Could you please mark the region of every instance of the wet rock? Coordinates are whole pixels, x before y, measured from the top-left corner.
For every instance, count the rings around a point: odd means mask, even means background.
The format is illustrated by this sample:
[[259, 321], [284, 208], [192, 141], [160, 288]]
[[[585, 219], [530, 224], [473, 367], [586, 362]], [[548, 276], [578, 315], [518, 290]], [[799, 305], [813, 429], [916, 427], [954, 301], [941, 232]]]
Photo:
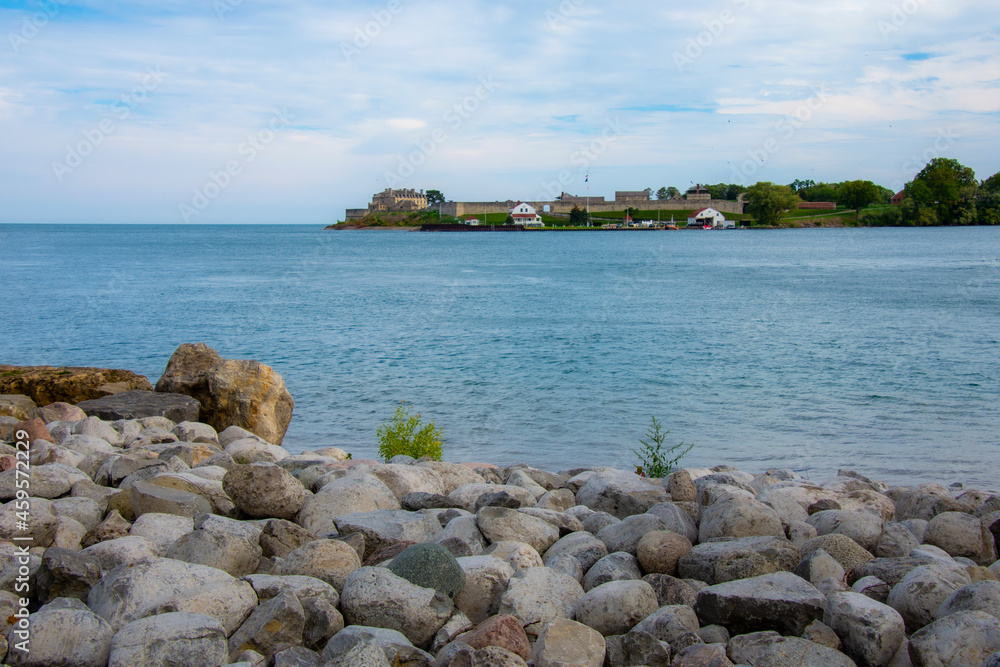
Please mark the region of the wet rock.
[[802, 579], [790, 573], [780, 572], [742, 580], [732, 581], [708, 587], [699, 592], [695, 608], [699, 618], [703, 623], [723, 625], [735, 632], [751, 632], [756, 630], [777, 628], [799, 636], [813, 620], [821, 620], [826, 599], [817, 589]]
[[168, 667], [179, 664], [191, 667], [215, 667], [226, 662], [228, 654], [225, 628], [214, 618], [200, 613], [166, 613], [133, 621], [121, 629], [112, 639], [108, 667]]
[[649, 584], [640, 580], [633, 581], [612, 581], [596, 587], [585, 593], [577, 602], [574, 614], [576, 620], [591, 627], [606, 637], [625, 633], [657, 609], [656, 595]]
[[450, 617], [454, 606], [449, 598], [434, 590], [416, 586], [384, 568], [364, 567], [353, 572], [348, 577], [341, 595], [341, 608], [347, 623], [394, 629], [404, 634], [417, 647], [428, 646], [436, 633]]
[[961, 665], [980, 665], [995, 652], [1000, 650], [1000, 620], [984, 612], [972, 611], [961, 611], [940, 619], [915, 632], [910, 638], [909, 653], [914, 665], [944, 665], [957, 667]]
[[533, 647], [533, 658], [535, 667], [602, 667], [605, 661], [606, 643], [604, 638], [601, 634], [585, 625], [565, 618], [558, 618], [545, 625]]
[[269, 367], [256, 361], [226, 360], [205, 344], [182, 344], [173, 354], [156, 386], [156, 391], [183, 394], [196, 398], [201, 404], [200, 416], [190, 420], [204, 422], [219, 430], [234, 424], [250, 431], [270, 443], [280, 445], [291, 418], [294, 402], [285, 387], [283, 379]]
[[903, 617], [894, 609], [855, 592], [835, 593], [828, 598], [823, 622], [835, 631], [842, 641], [843, 651], [862, 667], [880, 667], [889, 664], [903, 642], [905, 631]]

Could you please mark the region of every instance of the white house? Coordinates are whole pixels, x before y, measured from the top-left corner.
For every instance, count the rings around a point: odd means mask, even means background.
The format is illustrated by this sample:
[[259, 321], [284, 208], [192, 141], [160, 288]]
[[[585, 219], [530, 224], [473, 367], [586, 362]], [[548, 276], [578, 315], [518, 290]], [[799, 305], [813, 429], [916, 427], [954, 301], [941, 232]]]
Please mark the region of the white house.
[[527, 227], [540, 227], [544, 226], [541, 218], [534, 207], [526, 203], [520, 202], [513, 208], [509, 210], [510, 215], [513, 219], [514, 225], [521, 225]]
[[687, 227], [703, 227], [708, 226], [714, 229], [730, 229], [735, 228], [735, 222], [726, 220], [725, 216], [717, 210], [711, 207], [707, 207], [694, 212], [688, 219], [687, 223]]

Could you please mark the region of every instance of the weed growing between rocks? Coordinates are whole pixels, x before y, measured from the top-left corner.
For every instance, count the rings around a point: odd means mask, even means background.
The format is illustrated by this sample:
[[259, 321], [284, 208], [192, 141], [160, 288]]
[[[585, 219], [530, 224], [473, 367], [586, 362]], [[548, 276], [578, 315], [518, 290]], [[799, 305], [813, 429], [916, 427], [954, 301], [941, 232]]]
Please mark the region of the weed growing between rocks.
[[684, 446], [683, 442], [668, 448], [664, 448], [664, 442], [669, 431], [662, 431], [662, 425], [654, 416], [648, 429], [645, 438], [640, 438], [641, 448], [632, 450], [639, 459], [640, 463], [637, 467], [637, 474], [654, 478], [663, 478], [673, 472], [680, 459], [694, 447], [692, 443], [674, 456], [669, 458]]
[[405, 401], [401, 401], [392, 418], [381, 425], [377, 432], [379, 443], [379, 453], [387, 463], [393, 457], [401, 454], [417, 459], [427, 456], [435, 460], [442, 460], [442, 446], [441, 433], [433, 420], [422, 426], [420, 413], [412, 415]]

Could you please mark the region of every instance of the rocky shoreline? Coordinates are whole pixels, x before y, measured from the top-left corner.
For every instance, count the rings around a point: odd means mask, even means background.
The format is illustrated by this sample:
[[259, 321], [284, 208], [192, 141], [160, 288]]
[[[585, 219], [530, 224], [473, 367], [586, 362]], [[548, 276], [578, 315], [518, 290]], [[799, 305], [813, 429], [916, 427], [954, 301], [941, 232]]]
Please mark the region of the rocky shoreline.
[[984, 491], [943, 486], [893, 487], [844, 470], [818, 485], [784, 469], [752, 474], [727, 466], [679, 470], [661, 481], [606, 467], [560, 471], [399, 458], [387, 463], [349, 459], [336, 448], [294, 455], [237, 426], [218, 431], [208, 424], [155, 417], [104, 421], [66, 403], [41, 409], [48, 421], [1, 418], [0, 552], [1, 655], [10, 666], [311, 666], [670, 666], [675, 667], [857, 665], [1000, 665], [1000, 571], [995, 544], [1000, 534], [1000, 496]]
[[387, 463], [354, 459], [336, 447], [292, 455], [280, 446], [294, 406], [281, 377], [259, 362], [226, 360], [205, 345], [180, 345], [155, 387], [140, 375], [105, 369], [0, 366], [0, 661], [12, 667], [250, 666], [255, 667], [602, 667], [1000, 666], [1000, 494], [956, 485], [891, 486], [846, 469], [817, 484], [787, 469], [748, 473], [729, 466], [681, 469], [660, 480], [600, 466], [553, 471], [529, 467], [396, 458]]

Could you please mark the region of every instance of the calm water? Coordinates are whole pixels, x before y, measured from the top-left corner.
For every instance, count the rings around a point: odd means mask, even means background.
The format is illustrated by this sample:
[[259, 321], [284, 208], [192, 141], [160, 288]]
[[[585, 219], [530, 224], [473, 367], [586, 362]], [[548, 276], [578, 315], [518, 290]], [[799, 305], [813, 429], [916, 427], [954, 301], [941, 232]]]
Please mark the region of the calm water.
[[157, 379], [178, 343], [205, 342], [229, 358], [256, 358], [281, 372], [297, 404], [285, 444], [294, 451], [336, 444], [363, 458], [376, 455], [376, 428], [404, 398], [443, 429], [448, 460], [526, 461], [552, 469], [584, 464], [633, 465], [632, 450], [654, 414], [671, 430], [670, 440], [696, 443], [685, 464], [729, 463], [751, 471], [787, 466], [820, 480], [844, 465], [890, 481], [963, 481], [996, 489], [1000, 448], [1000, 228], [601, 233], [429, 234], [402, 232], [327, 232], [309, 227], [7, 226], [0, 226], [0, 363], [124, 367]]

